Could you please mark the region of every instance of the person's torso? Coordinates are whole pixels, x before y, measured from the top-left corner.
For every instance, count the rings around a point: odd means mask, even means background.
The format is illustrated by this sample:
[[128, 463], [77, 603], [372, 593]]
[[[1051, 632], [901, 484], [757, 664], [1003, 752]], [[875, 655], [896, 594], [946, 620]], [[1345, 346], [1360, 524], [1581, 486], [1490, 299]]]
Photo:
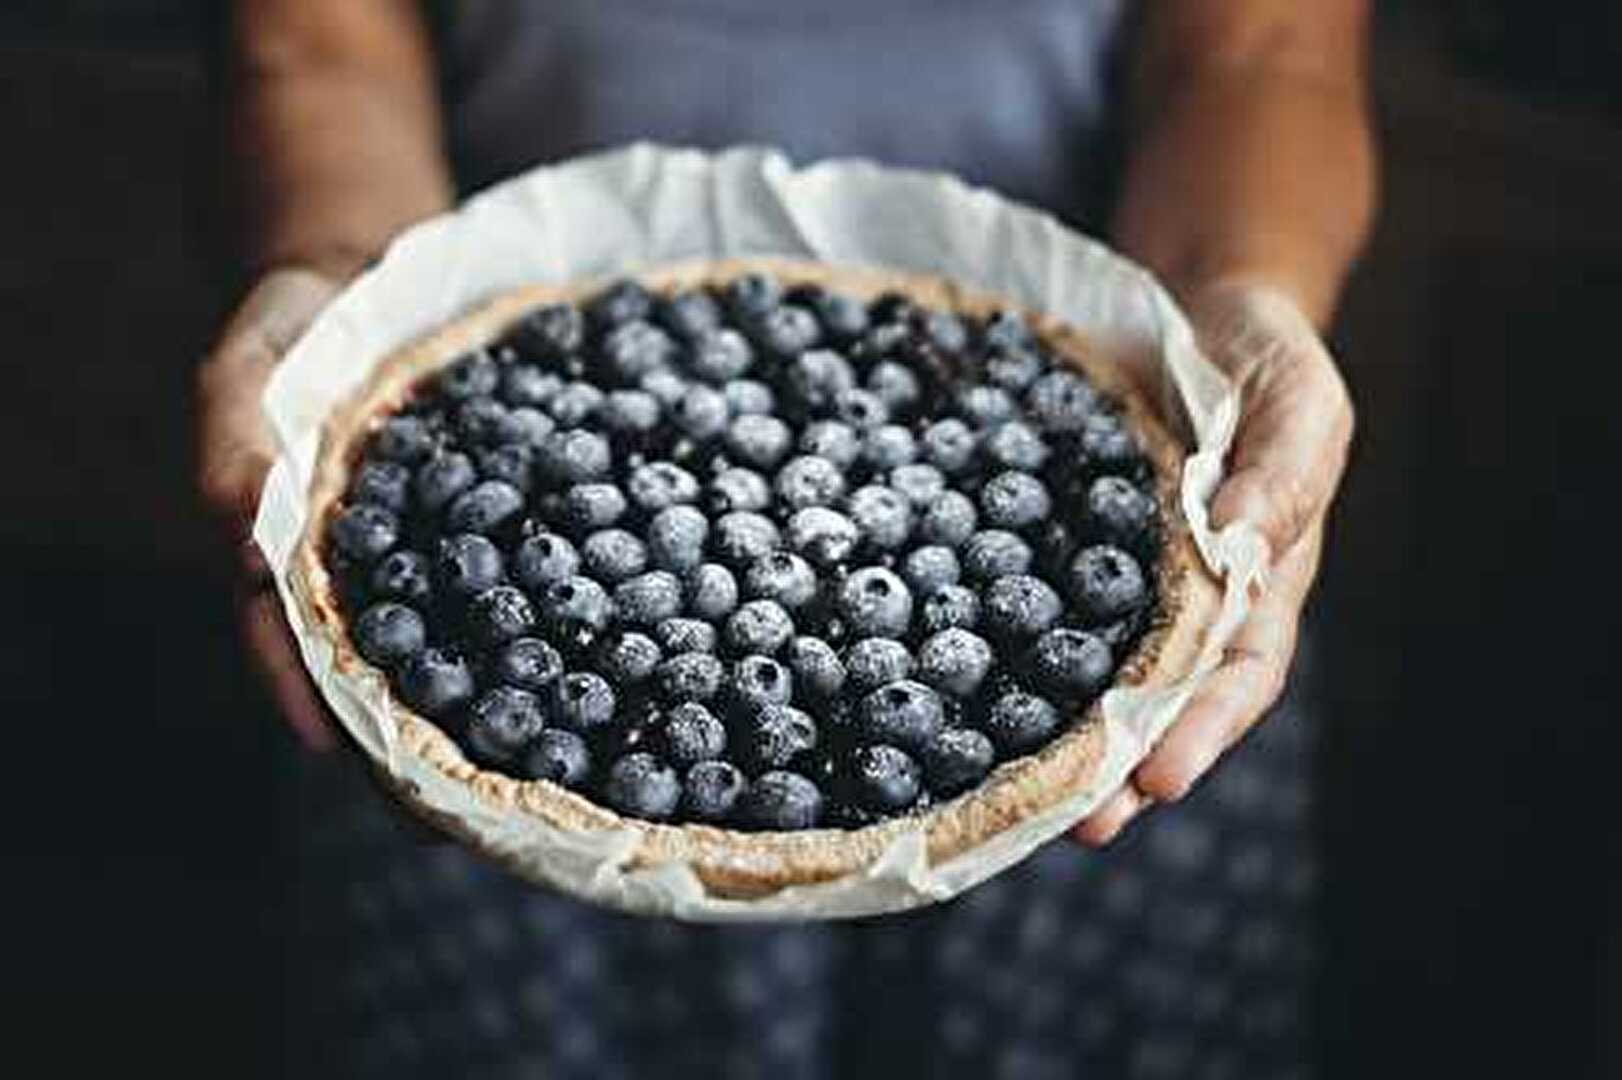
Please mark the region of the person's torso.
[[1080, 221], [1093, 219], [1112, 161], [1108, 122], [1123, 0], [827, 0], [796, 6], [750, 0], [460, 0], [444, 8], [439, 23], [452, 157], [464, 188], [476, 188], [541, 162], [640, 139], [711, 148], [740, 143], [779, 145], [798, 163], [833, 156], [865, 156], [890, 164], [944, 169]]

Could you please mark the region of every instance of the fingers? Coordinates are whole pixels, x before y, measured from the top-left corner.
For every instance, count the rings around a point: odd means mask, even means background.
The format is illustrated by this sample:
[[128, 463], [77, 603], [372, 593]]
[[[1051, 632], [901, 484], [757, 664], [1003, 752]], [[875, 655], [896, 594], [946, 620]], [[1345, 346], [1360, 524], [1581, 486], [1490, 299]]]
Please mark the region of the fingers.
[[246, 598], [240, 609], [240, 628], [249, 653], [265, 682], [266, 687], [282, 716], [306, 748], [321, 752], [331, 750], [337, 743], [325, 706], [319, 699], [314, 686], [304, 668], [274, 591], [262, 591]]
[[1100, 848], [1112, 842], [1120, 833], [1125, 826], [1145, 809], [1150, 802], [1129, 783], [1113, 795], [1099, 808], [1072, 829], [1071, 836], [1076, 841], [1090, 847]]
[[1157, 802], [1173, 802], [1185, 797], [1200, 777], [1256, 723], [1281, 694], [1295, 648], [1300, 611], [1316, 571], [1321, 548], [1322, 524], [1314, 525], [1277, 567], [1272, 587], [1257, 603], [1229, 647], [1223, 663], [1211, 676], [1134, 774], [1135, 786]]

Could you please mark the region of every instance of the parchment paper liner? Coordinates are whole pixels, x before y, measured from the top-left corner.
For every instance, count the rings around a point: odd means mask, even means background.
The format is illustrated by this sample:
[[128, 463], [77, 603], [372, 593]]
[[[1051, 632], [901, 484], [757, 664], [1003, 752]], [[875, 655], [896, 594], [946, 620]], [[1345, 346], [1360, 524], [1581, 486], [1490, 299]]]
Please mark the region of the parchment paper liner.
[[[284, 446], [262, 498], [255, 534], [270, 563], [307, 667], [337, 716], [390, 782], [418, 810], [525, 877], [625, 910], [707, 920], [832, 918], [877, 913], [942, 900], [1003, 869], [1077, 821], [1121, 783], [1220, 656], [1260, 577], [1265, 548], [1247, 526], [1211, 533], [1204, 513], [1237, 417], [1237, 400], [1225, 377], [1199, 355], [1186, 320], [1148, 274], [1043, 215], [941, 175], [885, 169], [858, 161], [827, 162], [796, 171], [776, 152], [750, 148], [715, 155], [640, 145], [521, 175], [400, 236], [382, 261], [337, 298], [290, 353], [266, 392], [265, 408]], [[1178, 621], [1205, 634], [1160, 634], [1133, 673], [1143, 684], [1116, 686], [1095, 707], [1088, 722], [1030, 760], [1030, 798], [1013, 800], [1020, 819], [1004, 828], [972, 830], [978, 842], [964, 851], [929, 843], [921, 823], [908, 818], [856, 834], [877, 857], [855, 873], [757, 895], [758, 873], [731, 881], [706, 860], [708, 885], [650, 835], [694, 831], [627, 822], [555, 787], [543, 814], [517, 783], [473, 769], [438, 730], [392, 702], [382, 678], [354, 657], [330, 613], [321, 614], [318, 561], [295, 559], [317, 473], [323, 426], [388, 378], [372, 374], [380, 360], [460, 317], [462, 323], [432, 339], [443, 357], [447, 335], [486, 339], [526, 298], [503, 295], [538, 282], [569, 283], [668, 264], [764, 255], [879, 267], [941, 278], [1053, 317], [1048, 333], [1068, 326], [1107, 367], [1101, 379], [1157, 389], [1166, 414], [1186, 424], [1196, 450], [1184, 462], [1180, 499], [1188, 536], [1227, 583], [1219, 599], [1192, 555], [1172, 560], [1177, 572], [1163, 582], [1183, 605], [1201, 605], [1199, 618]], [[804, 847], [811, 868], [824, 873], [815, 832], [778, 836], [780, 851]], [[549, 812], [572, 801], [579, 814]], [[435, 349], [412, 347], [424, 364]]]

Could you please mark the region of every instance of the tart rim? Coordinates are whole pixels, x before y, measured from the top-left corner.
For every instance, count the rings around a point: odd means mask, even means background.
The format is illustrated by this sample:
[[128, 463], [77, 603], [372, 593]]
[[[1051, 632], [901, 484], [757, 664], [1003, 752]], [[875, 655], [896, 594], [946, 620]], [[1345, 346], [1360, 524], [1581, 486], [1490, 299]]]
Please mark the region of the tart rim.
[[[769, 272], [787, 287], [816, 283], [866, 301], [895, 290], [926, 306], [975, 317], [1002, 310], [1018, 311], [1057, 361], [1081, 369], [1097, 388], [1120, 404], [1128, 424], [1153, 466], [1164, 537], [1155, 567], [1157, 609], [1134, 650], [1117, 669], [1109, 687], [1168, 683], [1189, 673], [1218, 600], [1216, 587], [1201, 562], [1179, 507], [1183, 449], [1125, 369], [1098, 356], [1085, 333], [1052, 316], [934, 275], [852, 264], [763, 256], [666, 263], [558, 284], [531, 285], [505, 291], [384, 356], [322, 423], [303, 530], [289, 565], [290, 591], [308, 626], [331, 645], [333, 668], [346, 673], [379, 672], [356, 652], [321, 553], [326, 525], [344, 495], [367, 435], [399, 408], [428, 373], [497, 338], [517, 317], [541, 304], [582, 301], [613, 281], [629, 277], [654, 292], [722, 284], [748, 272]], [[999, 764], [975, 787], [928, 809], [852, 830], [744, 831], [699, 824], [668, 824], [627, 817], [549, 780], [519, 780], [473, 765], [444, 730], [405, 706], [389, 690], [386, 701], [398, 731], [396, 752], [413, 754], [496, 810], [518, 810], [566, 832], [636, 831], [638, 839], [623, 868], [633, 870], [672, 861], [686, 862], [713, 898], [747, 899], [857, 873], [872, 865], [899, 835], [923, 828], [928, 864], [939, 865], [1053, 806], [1094, 780], [1106, 752], [1106, 732], [1100, 698], [1041, 750]], [[483, 840], [465, 823], [422, 806], [411, 783], [373, 761], [374, 772], [412, 812], [489, 855]]]

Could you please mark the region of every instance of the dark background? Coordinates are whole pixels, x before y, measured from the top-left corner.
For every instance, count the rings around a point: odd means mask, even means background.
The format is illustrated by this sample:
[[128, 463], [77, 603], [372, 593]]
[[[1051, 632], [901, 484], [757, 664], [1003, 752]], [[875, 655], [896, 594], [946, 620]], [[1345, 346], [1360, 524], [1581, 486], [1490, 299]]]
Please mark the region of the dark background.
[[[1622, 861], [1612, 740], [1613, 550], [1599, 501], [1616, 497], [1617, 419], [1602, 392], [1618, 359], [1614, 324], [1622, 280], [1622, 6], [1604, 1], [1557, 3], [1386, 4], [1374, 64], [1385, 159], [1383, 217], [1334, 334], [1360, 409], [1360, 435], [1317, 605], [1332, 710], [1321, 764], [1328, 959], [1323, 978], [1324, 1060], [1330, 1075], [1622, 1076]], [[0, 22], [0, 339], [7, 343], [0, 428], [0, 723], [8, 727], [0, 962], [9, 1028], [35, 1027], [62, 1074], [80, 1060], [164, 1061], [175, 1075], [278, 1073], [279, 896], [271, 850], [273, 755], [290, 751], [234, 652], [224, 579], [191, 501], [188, 397], [192, 370], [233, 290], [210, 245], [213, 141], [201, 41], [209, 5], [189, 1], [8, 3]]]

